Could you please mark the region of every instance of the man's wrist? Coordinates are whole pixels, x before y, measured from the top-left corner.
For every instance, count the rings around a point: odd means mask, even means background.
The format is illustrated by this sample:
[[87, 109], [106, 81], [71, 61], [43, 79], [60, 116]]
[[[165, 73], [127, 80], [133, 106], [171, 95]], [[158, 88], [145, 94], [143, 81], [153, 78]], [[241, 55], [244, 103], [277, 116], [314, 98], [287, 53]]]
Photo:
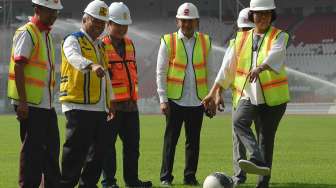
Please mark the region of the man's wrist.
[[257, 67], [258, 73], [261, 73], [263, 70], [264, 72], [264, 70], [263, 66], [259, 66]]
[[91, 70], [92, 70], [92, 67], [93, 63], [91, 63], [87, 65], [86, 69]]

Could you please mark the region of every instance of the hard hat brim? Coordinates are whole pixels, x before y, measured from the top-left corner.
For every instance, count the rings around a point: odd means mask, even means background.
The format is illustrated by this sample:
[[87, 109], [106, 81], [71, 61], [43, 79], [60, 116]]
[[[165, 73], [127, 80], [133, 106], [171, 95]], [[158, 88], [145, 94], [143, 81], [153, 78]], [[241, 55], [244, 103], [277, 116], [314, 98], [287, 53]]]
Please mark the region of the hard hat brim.
[[109, 20], [107, 17], [99, 16], [91, 14], [92, 13], [84, 12], [87, 14], [95, 18], [103, 21], [108, 22]]
[[46, 6], [47, 7], [51, 9], [58, 10], [62, 10], [63, 8], [63, 6], [61, 5], [57, 5], [56, 7]]
[[62, 10], [63, 8], [62, 4], [58, 4], [54, 6], [50, 5], [45, 5], [47, 4], [34, 2], [32, 3], [34, 4], [45, 7], [55, 10]]
[[109, 21], [111, 21], [121, 25], [131, 25], [132, 24], [132, 20], [126, 20], [128, 21], [122, 20], [118, 20], [110, 18], [109, 17]]
[[255, 26], [255, 24], [251, 23], [250, 24], [246, 23], [239, 23], [236, 25], [240, 28], [254, 28]]
[[190, 16], [180, 16], [176, 15], [176, 18], [179, 19], [199, 19], [199, 16], [192, 17]]
[[260, 11], [269, 10], [273, 10], [277, 8], [274, 6], [270, 6], [272, 7], [250, 7], [250, 10], [253, 11]]

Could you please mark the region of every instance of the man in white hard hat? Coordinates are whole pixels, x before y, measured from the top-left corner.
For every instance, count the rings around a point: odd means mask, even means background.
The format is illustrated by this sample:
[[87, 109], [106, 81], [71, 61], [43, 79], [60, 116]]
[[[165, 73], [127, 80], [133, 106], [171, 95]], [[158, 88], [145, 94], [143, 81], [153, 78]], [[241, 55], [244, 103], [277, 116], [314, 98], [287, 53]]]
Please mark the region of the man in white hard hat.
[[43, 173], [44, 175], [44, 185], [47, 187], [58, 188], [60, 175], [59, 162], [59, 144], [60, 146], [57, 118], [53, 103], [54, 88], [55, 82], [55, 63], [54, 48], [50, 31], [52, 26], [57, 18], [59, 10], [61, 10], [62, 6], [60, 1], [32, 0], [34, 15], [28, 23], [21, 27], [15, 32], [9, 67], [8, 88], [8, 96], [12, 100], [20, 126], [20, 133], [22, 144], [20, 156], [19, 183], [19, 187], [39, 187]]
[[[290, 100], [287, 74], [285, 68], [286, 48], [289, 37], [288, 33], [272, 26], [271, 24], [276, 18], [275, 5], [273, 0], [251, 0], [250, 5], [249, 20], [253, 22], [256, 26], [251, 30], [237, 33], [233, 47], [230, 53], [226, 57], [222, 67], [219, 72], [215, 83], [207, 97], [204, 100], [204, 104], [213, 99], [216, 92], [221, 86], [225, 89], [230, 87], [233, 88], [233, 124], [236, 135], [250, 155], [248, 160], [241, 158], [238, 163], [243, 172], [260, 175], [256, 188], [269, 188], [269, 183], [273, 157], [274, 142], [277, 129], [286, 109], [287, 102]], [[254, 121], [257, 135], [254, 135], [251, 126]]]
[[[110, 100], [113, 96], [109, 75], [107, 71], [107, 62], [105, 61], [104, 52], [101, 41], [97, 39], [105, 29], [105, 25], [108, 20], [108, 6], [102, 1], [98, 0], [94, 0], [87, 5], [82, 20], [82, 27], [80, 31], [71, 34], [65, 38], [62, 47], [61, 83], [60, 86], [60, 100], [62, 104], [62, 110], [65, 114], [67, 120], [66, 129], [66, 139], [63, 148], [61, 182], [61, 188], [74, 188], [79, 181], [79, 187], [84, 188], [92, 188], [97, 186], [101, 172], [103, 159], [105, 155], [106, 147], [106, 140], [107, 120], [112, 118], [113, 114], [110, 104]], [[109, 117], [108, 112], [111, 112]]]
[[117, 167], [116, 160], [116, 153], [115, 144], [118, 134], [123, 144], [123, 174], [125, 183], [127, 187], [151, 187], [152, 183], [149, 181], [142, 181], [138, 179], [138, 170], [140, 131], [139, 122], [139, 113], [137, 104], [138, 96], [138, 84], [137, 67], [135, 53], [135, 49], [132, 40], [126, 37], [128, 27], [132, 22], [130, 12], [127, 6], [121, 2], [113, 2], [109, 8], [109, 21], [107, 25], [107, 31], [108, 35], [104, 36], [102, 40], [104, 44], [105, 52], [109, 66], [109, 71], [111, 78], [112, 86], [115, 97], [113, 100], [113, 105], [116, 112], [114, 118], [109, 122], [108, 131], [108, 137], [107, 141], [108, 145], [107, 153], [103, 167], [103, 177], [102, 184], [104, 188], [118, 188], [117, 181], [115, 177]]
[[184, 122], [186, 135], [185, 153], [186, 159], [186, 164], [184, 172], [184, 185], [199, 185], [196, 176], [199, 155], [200, 135], [202, 125], [203, 117], [205, 110], [201, 102], [208, 92], [208, 85], [210, 84], [209, 73], [212, 60], [211, 40], [208, 35], [198, 32], [199, 18], [197, 7], [191, 3], [184, 3], [178, 8], [176, 17], [179, 30], [173, 33], [164, 35], [161, 39], [161, 43], [158, 54], [157, 65], [157, 90], [160, 100], [160, 108], [166, 119], [166, 127], [164, 139], [162, 162], [160, 179], [162, 185], [170, 186], [174, 177], [172, 174], [176, 145], [179, 137], [182, 125]]

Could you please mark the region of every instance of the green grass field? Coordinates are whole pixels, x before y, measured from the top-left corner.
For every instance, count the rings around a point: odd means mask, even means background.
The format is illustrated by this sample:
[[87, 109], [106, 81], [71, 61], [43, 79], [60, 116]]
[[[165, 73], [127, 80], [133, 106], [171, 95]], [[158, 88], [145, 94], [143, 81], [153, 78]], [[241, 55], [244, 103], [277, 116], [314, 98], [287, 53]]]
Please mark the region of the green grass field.
[[[297, 116], [291, 115], [283, 118], [277, 135], [274, 158], [274, 165], [272, 171], [272, 182], [271, 187], [278, 188], [336, 188], [336, 116]], [[231, 117], [225, 115], [211, 119], [205, 118], [202, 131], [200, 157], [197, 177], [201, 182], [210, 173], [216, 171], [223, 171], [232, 176], [232, 156]], [[139, 173], [141, 178], [152, 180], [155, 186], [160, 186], [159, 177], [164, 127], [164, 120], [162, 116], [151, 116], [141, 116], [141, 153], [139, 165]], [[18, 187], [17, 183], [18, 169], [18, 160], [20, 148], [18, 123], [13, 115], [4, 115], [0, 117], [0, 150], [0, 188], [13, 188]], [[184, 133], [182, 131], [176, 154], [174, 169], [174, 187], [183, 187], [184, 152]], [[120, 141], [118, 141], [118, 167], [117, 178], [120, 185], [123, 186], [121, 159], [121, 152]], [[253, 188], [255, 184], [257, 177], [253, 175], [249, 175], [246, 185], [240, 187], [245, 188]], [[63, 116], [59, 116], [59, 125], [61, 136], [61, 142], [64, 142], [64, 131], [65, 121]]]

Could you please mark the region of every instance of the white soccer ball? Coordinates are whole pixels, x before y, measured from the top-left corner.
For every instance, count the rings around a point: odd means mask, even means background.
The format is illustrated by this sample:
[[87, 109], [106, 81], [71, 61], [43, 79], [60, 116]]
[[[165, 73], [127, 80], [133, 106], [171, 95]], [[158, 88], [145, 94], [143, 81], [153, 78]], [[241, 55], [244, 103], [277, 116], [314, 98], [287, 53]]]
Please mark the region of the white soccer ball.
[[231, 177], [226, 175], [225, 173], [220, 172], [216, 172], [207, 176], [203, 184], [203, 188], [233, 188], [233, 181]]

